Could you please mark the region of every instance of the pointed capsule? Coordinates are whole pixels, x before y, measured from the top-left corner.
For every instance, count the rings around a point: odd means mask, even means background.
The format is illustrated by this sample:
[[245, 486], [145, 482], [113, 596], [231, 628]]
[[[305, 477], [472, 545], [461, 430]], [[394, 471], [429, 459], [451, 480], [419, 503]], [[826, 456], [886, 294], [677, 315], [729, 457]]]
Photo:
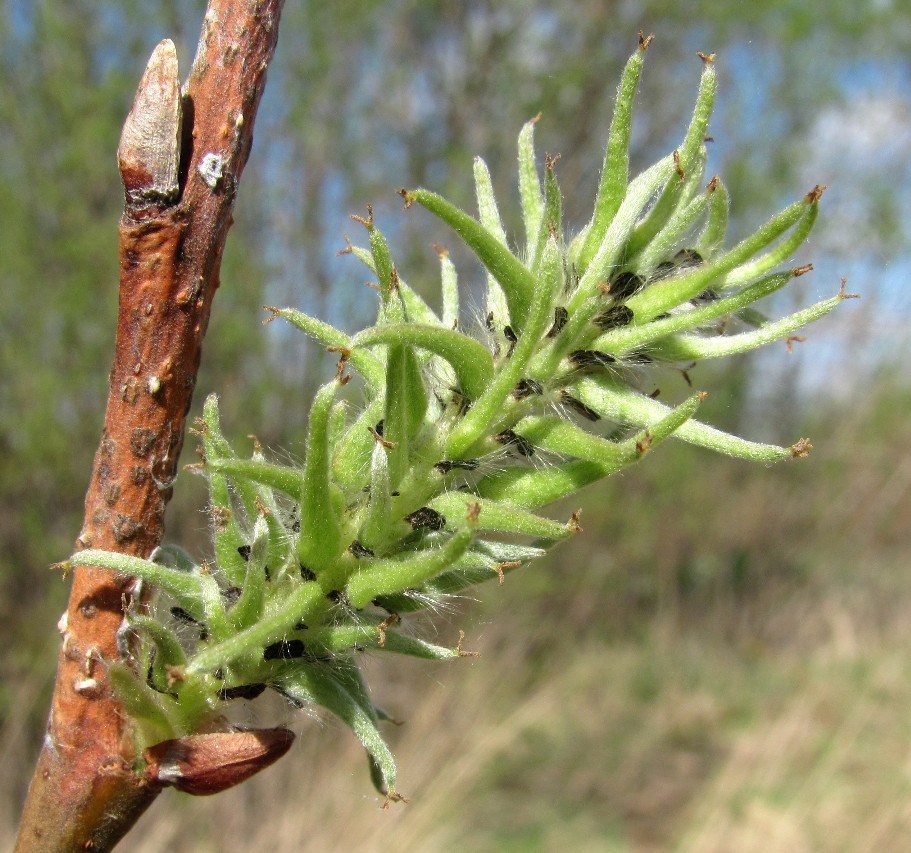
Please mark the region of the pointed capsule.
[[481, 223], [437, 195], [426, 190], [419, 189], [413, 191], [401, 190], [407, 205], [416, 201], [455, 230], [474, 252], [503, 290], [508, 304], [510, 320], [515, 327], [523, 328], [535, 287], [534, 278], [528, 269]]
[[330, 415], [338, 383], [332, 381], [322, 386], [317, 393], [311, 409], [300, 511], [301, 522], [308, 531], [308, 535], [299, 539], [297, 544], [298, 560], [318, 573], [332, 563], [340, 549], [340, 525], [338, 517], [338, 488], [331, 482], [329, 436]]
[[633, 106], [642, 71], [645, 52], [654, 36], [644, 37], [640, 32], [638, 47], [628, 61], [623, 73], [617, 94], [592, 221], [579, 257], [579, 268], [584, 271], [595, 255], [609, 225], [620, 206], [627, 191], [629, 167], [629, 147], [631, 138]]
[[534, 128], [540, 117], [539, 115], [528, 121], [523, 127], [518, 139], [519, 187], [523, 219], [527, 240], [526, 257], [536, 257], [537, 245], [540, 235], [540, 225], [544, 209], [544, 200], [535, 162], [534, 141]]

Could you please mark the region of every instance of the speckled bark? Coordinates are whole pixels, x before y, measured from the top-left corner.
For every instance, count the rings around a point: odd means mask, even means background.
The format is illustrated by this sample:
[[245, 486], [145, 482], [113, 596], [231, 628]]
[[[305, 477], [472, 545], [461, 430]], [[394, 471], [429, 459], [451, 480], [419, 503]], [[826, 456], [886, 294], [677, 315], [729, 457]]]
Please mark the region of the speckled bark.
[[[219, 283], [219, 267], [238, 183], [250, 149], [255, 115], [275, 45], [283, 0], [210, 0], [196, 58], [184, 91], [180, 192], [175, 204], [164, 198], [157, 204], [128, 202], [120, 227], [120, 303], [116, 348], [104, 429], [96, 456], [77, 548], [93, 547], [146, 557], [162, 541], [164, 514], [181, 446], [212, 302]], [[76, 569], [68, 609], [59, 626], [63, 637], [47, 735], [29, 791], [16, 848], [19, 853], [111, 850], [158, 793], [132, 771], [130, 743], [121, 710], [108, 688], [104, 661], [117, 658], [116, 637], [125, 603], [133, 593], [133, 580], [101, 569]]]

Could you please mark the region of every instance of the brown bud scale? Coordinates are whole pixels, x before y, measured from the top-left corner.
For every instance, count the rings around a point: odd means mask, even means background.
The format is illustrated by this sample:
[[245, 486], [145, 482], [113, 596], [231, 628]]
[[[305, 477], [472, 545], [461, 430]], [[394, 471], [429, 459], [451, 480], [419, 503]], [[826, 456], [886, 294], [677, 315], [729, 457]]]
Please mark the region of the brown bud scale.
[[176, 51], [172, 40], [164, 39], [154, 50], [136, 93], [133, 105], [124, 124], [118, 149], [119, 165], [126, 192], [128, 210], [135, 216], [143, 218], [174, 202], [179, 195], [179, 169], [181, 134], [181, 100]]
[[143, 754], [148, 766], [144, 774], [147, 781], [164, 786], [172, 786], [183, 792], [198, 796], [215, 794], [239, 784], [274, 763], [288, 751], [295, 738], [294, 732], [282, 728], [199, 734], [164, 741], [146, 749]]

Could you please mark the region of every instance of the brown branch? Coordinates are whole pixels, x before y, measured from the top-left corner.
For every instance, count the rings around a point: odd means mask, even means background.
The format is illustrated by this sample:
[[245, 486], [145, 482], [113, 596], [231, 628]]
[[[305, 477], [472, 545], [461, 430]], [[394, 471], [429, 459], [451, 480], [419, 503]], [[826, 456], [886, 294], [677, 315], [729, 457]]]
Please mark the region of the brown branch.
[[[255, 116], [276, 42], [283, 0], [209, 0], [196, 58], [181, 99], [178, 95], [173, 45], [165, 41], [154, 53], [124, 129], [119, 156], [128, 199], [120, 226], [120, 302], [115, 354], [105, 423], [86, 500], [84, 523], [76, 548], [99, 548], [146, 557], [162, 540], [164, 511], [171, 492], [213, 297], [219, 284], [219, 268], [238, 185], [250, 148]], [[106, 683], [105, 662], [119, 658], [116, 639], [126, 601], [137, 592], [133, 579], [97, 568], [76, 569], [68, 609], [59, 626], [63, 637], [47, 733], [24, 809], [16, 849], [19, 853], [111, 850], [153, 800], [157, 791], [132, 770], [133, 755], [125, 716]]]

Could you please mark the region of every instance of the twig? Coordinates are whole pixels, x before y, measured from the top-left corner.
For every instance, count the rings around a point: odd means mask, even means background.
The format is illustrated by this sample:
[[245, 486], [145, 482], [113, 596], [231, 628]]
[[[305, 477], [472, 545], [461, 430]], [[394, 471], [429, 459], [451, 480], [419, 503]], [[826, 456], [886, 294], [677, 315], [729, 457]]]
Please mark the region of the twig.
[[[119, 156], [127, 196], [120, 231], [120, 304], [115, 354], [104, 430], [96, 456], [77, 548], [98, 548], [147, 557], [164, 537], [164, 512], [171, 492], [213, 297], [219, 284], [219, 268], [238, 185], [250, 148], [255, 116], [276, 42], [283, 0], [209, 0], [194, 66], [180, 98], [173, 44], [164, 41], [153, 54], [123, 132]], [[111, 850], [158, 794], [132, 768], [133, 756], [123, 711], [108, 689], [104, 662], [118, 658], [116, 638], [126, 604], [138, 591], [133, 579], [96, 568], [76, 569], [68, 609], [60, 624], [63, 639], [48, 728], [21, 821], [16, 853]]]

